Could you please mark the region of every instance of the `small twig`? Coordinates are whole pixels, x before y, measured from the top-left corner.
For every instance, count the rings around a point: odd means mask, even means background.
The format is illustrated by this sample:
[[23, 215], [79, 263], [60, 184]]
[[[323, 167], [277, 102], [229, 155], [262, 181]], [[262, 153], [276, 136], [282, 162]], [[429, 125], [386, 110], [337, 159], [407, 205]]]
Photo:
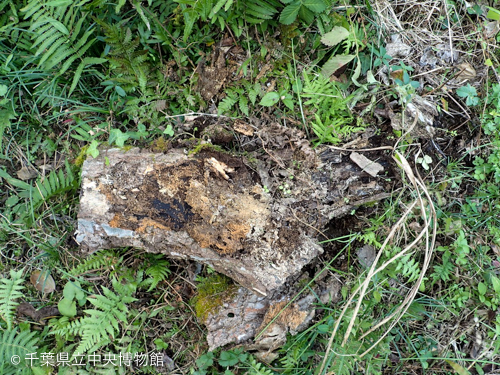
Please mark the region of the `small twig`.
[[316, 231], [328, 240], [330, 238], [320, 230], [317, 228], [299, 218], [296, 214], [294, 209], [292, 208], [290, 208], [293, 215], [299, 222], [307, 226]]
[[391, 146], [382, 146], [374, 148], [362, 149], [348, 149], [340, 147], [332, 146], [328, 146], [329, 148], [341, 151], [352, 152], [367, 152], [381, 150], [393, 150], [395, 149]]
[[195, 112], [181, 114], [175, 115], [169, 115], [162, 110], [159, 111], [164, 114], [166, 118], [174, 118], [190, 116], [203, 116], [218, 117], [225, 118], [236, 119], [236, 117], [231, 117], [222, 115], [205, 113]]
[[441, 88], [448, 83], [453, 79], [461, 74], [467, 68], [465, 67], [460, 70], [460, 71], [456, 73], [451, 77], [447, 80], [445, 81], [437, 87], [432, 90], [429, 92], [422, 95], [422, 97], [424, 97], [430, 95]]

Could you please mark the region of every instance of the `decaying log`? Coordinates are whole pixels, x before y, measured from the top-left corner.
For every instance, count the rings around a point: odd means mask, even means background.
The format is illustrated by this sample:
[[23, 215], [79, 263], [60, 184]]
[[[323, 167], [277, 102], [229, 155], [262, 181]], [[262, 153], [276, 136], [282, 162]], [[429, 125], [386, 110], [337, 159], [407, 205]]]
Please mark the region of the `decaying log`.
[[260, 294], [264, 295], [283, 284], [288, 277], [297, 273], [306, 264], [323, 251], [315, 240], [293, 225], [284, 223], [280, 226], [272, 221], [273, 200], [260, 184], [254, 181], [255, 177], [240, 159], [221, 153], [205, 152], [189, 158], [182, 149], [172, 150], [165, 154], [154, 154], [135, 149], [125, 152], [118, 149], [109, 149], [100, 153], [99, 157], [85, 161], [82, 173], [82, 194], [78, 219], [78, 240], [83, 248], [91, 252], [103, 248], [131, 246], [180, 258], [189, 258], [211, 266], [216, 270], [227, 275], [242, 285]]
[[207, 339], [210, 351], [230, 343], [245, 344], [252, 338], [259, 335], [252, 344], [245, 345], [248, 350], [255, 351], [263, 359], [270, 362], [272, 361], [273, 352], [285, 343], [287, 334], [293, 335], [304, 330], [315, 316], [317, 303], [327, 304], [337, 302], [340, 298], [341, 284], [336, 277], [330, 276], [318, 281], [312, 286], [313, 292], [297, 296], [300, 290], [298, 283], [289, 286], [286, 291], [277, 295], [264, 297], [255, 295], [245, 288], [239, 288], [234, 296], [230, 296], [222, 304], [218, 310], [208, 314], [208, 318], [204, 322], [208, 330]]
[[[78, 221], [77, 241], [89, 253], [99, 249], [130, 246], [174, 257], [194, 260], [208, 265], [262, 296], [277, 289], [290, 277], [298, 274], [303, 267], [323, 251], [316, 239], [323, 226], [334, 217], [342, 216], [352, 210], [356, 201], [364, 203], [383, 191], [382, 187], [351, 162], [332, 162], [328, 154], [324, 162], [301, 140], [294, 148], [307, 156], [298, 167], [292, 170], [290, 160], [297, 155], [286, 150], [269, 156], [278, 162], [280, 169], [269, 173], [269, 159], [253, 161], [253, 165], [243, 158], [210, 150], [190, 156], [182, 149], [173, 149], [165, 153], [153, 153], [135, 148], [127, 151], [116, 149], [101, 150], [99, 157], [85, 160], [82, 171], [82, 191]], [[288, 139], [287, 144], [295, 145]]]
[[[216, 151], [209, 147], [193, 155], [178, 147], [163, 153], [137, 149], [124, 150], [114, 149], [101, 150], [99, 156], [85, 161], [82, 170], [82, 187], [76, 239], [84, 250], [90, 253], [102, 248], [134, 247], [176, 258], [190, 259], [210, 266], [233, 279], [243, 287], [220, 307], [210, 313], [204, 322], [208, 330], [207, 340], [211, 349], [230, 343], [244, 343], [271, 323], [249, 348], [269, 356], [284, 340], [287, 333], [295, 333], [304, 328], [314, 315], [314, 305], [318, 296], [325, 302], [337, 299], [340, 285], [335, 279], [311, 295], [295, 299], [301, 269], [323, 251], [317, 239], [325, 240], [324, 228], [332, 219], [348, 214], [357, 206], [385, 198], [389, 195], [383, 185], [387, 172], [381, 164], [376, 173], [368, 174], [349, 158], [349, 154], [326, 148], [322, 151], [313, 150], [301, 131], [273, 124], [260, 129], [238, 122], [231, 124], [212, 123], [203, 118], [195, 126], [203, 128], [202, 137], [216, 139], [218, 134], [237, 134], [244, 157]], [[383, 161], [384, 155], [378, 154], [375, 159]], [[273, 320], [278, 312], [283, 317]]]

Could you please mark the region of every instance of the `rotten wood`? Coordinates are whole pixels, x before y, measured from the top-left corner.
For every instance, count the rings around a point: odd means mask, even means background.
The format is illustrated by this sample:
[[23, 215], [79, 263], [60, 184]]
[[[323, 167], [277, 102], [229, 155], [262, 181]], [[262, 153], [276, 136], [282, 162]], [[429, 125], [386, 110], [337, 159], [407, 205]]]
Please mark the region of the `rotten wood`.
[[[135, 148], [127, 151], [116, 149], [102, 150], [97, 158], [85, 160], [82, 170], [82, 190], [79, 214], [77, 239], [83, 250], [90, 253], [103, 248], [134, 247], [176, 258], [189, 259], [209, 265], [255, 293], [266, 295], [277, 290], [289, 279], [299, 274], [301, 269], [323, 252], [317, 239], [331, 219], [348, 214], [360, 203], [386, 197], [382, 179], [368, 175], [347, 158], [332, 150], [319, 153], [312, 149], [301, 131], [274, 125], [262, 130], [257, 130], [249, 143], [258, 147], [257, 151], [248, 150], [246, 158], [206, 149], [192, 156], [180, 147], [161, 154]], [[220, 133], [218, 123], [205, 128]]]

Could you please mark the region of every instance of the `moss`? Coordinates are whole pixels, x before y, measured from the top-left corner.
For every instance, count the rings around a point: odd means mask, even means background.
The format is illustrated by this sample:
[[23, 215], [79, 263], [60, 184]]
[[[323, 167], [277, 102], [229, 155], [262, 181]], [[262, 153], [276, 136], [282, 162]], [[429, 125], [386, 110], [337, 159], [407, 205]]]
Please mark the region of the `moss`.
[[155, 152], [165, 152], [169, 150], [170, 146], [170, 141], [165, 139], [162, 135], [160, 137], [153, 141], [150, 146], [152, 151]]
[[81, 148], [79, 153], [77, 157], [75, 158], [74, 163], [77, 167], [81, 167], [86, 159], [87, 157], [87, 151], [89, 147], [89, 145], [86, 145]]
[[191, 301], [191, 303], [194, 307], [197, 318], [204, 323], [208, 317], [209, 313], [214, 313], [222, 306], [223, 302], [236, 294], [237, 288], [231, 279], [223, 275], [218, 274], [214, 274], [202, 280], [197, 286], [198, 293]]
[[223, 150], [220, 146], [214, 145], [210, 143], [199, 143], [199, 144], [195, 146], [192, 150], [190, 150], [188, 154], [190, 155], [194, 155], [199, 153], [202, 151], [206, 150], [210, 150], [219, 152], [223, 153], [227, 153], [227, 152]]

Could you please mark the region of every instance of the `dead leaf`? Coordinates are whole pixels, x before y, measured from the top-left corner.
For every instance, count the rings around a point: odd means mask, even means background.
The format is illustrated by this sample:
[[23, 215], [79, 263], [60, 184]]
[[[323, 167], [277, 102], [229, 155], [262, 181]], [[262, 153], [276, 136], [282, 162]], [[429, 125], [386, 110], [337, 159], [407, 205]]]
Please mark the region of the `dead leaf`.
[[41, 171], [45, 173], [45, 172], [49, 172], [53, 170], [54, 168], [52, 164], [42, 164], [44, 165], [40, 165], [40, 167], [39, 167]]
[[233, 124], [233, 126], [234, 130], [242, 134], [249, 136], [253, 136], [254, 132], [254, 129], [248, 124], [240, 120], [236, 120]]
[[492, 244], [491, 247], [494, 253], [498, 256], [500, 256], [500, 246], [496, 245], [497, 244]]
[[260, 71], [257, 76], [255, 80], [256, 82], [260, 81], [258, 80], [263, 77], [267, 72], [268, 71], [272, 69], [272, 65], [270, 64], [265, 64], [260, 70]]
[[37, 171], [31, 168], [27, 168], [26, 166], [23, 166], [20, 170], [16, 172], [17, 175], [19, 179], [24, 180], [28, 180], [37, 177], [38, 174]]
[[42, 271], [36, 270], [31, 273], [30, 280], [37, 290], [43, 292], [44, 294], [51, 293], [55, 290], [55, 282], [51, 275], [50, 275], [49, 271]]
[[355, 163], [364, 171], [369, 174], [373, 177], [376, 177], [378, 173], [382, 172], [385, 169], [380, 164], [375, 162], [356, 152], [352, 152], [350, 156], [350, 159]]
[[465, 368], [460, 365], [459, 364], [447, 359], [444, 360], [452, 367], [456, 374], [463, 375], [470, 375], [470, 372]]
[[487, 39], [493, 38], [500, 30], [500, 26], [499, 21], [490, 21], [485, 24], [484, 34]]
[[370, 245], [364, 245], [363, 247], [359, 248], [356, 252], [356, 254], [360, 263], [365, 269], [371, 267], [373, 263], [375, 260], [377, 253], [374, 247]]
[[403, 81], [403, 77], [404, 71], [401, 69], [397, 70], [395, 70], [391, 72], [390, 71], [390, 76], [394, 79], [398, 79], [402, 81]]
[[155, 107], [156, 111], [161, 111], [165, 109], [166, 107], [166, 100], [157, 100], [155, 103]]
[[22, 303], [17, 306], [16, 310], [18, 315], [23, 315], [29, 317], [34, 321], [44, 324], [44, 320], [45, 321], [50, 318], [61, 315], [57, 307], [50, 306], [44, 307], [38, 310], [35, 309], [31, 304], [27, 303]]
[[409, 224], [409, 228], [413, 230], [414, 232], [418, 233], [422, 232], [423, 228], [422, 227], [418, 222], [414, 221]]
[[461, 81], [473, 81], [477, 74], [475, 70], [472, 66], [472, 65], [466, 62], [463, 63], [458, 65], [457, 68], [459, 69], [460, 73], [457, 75], [456, 80]]

